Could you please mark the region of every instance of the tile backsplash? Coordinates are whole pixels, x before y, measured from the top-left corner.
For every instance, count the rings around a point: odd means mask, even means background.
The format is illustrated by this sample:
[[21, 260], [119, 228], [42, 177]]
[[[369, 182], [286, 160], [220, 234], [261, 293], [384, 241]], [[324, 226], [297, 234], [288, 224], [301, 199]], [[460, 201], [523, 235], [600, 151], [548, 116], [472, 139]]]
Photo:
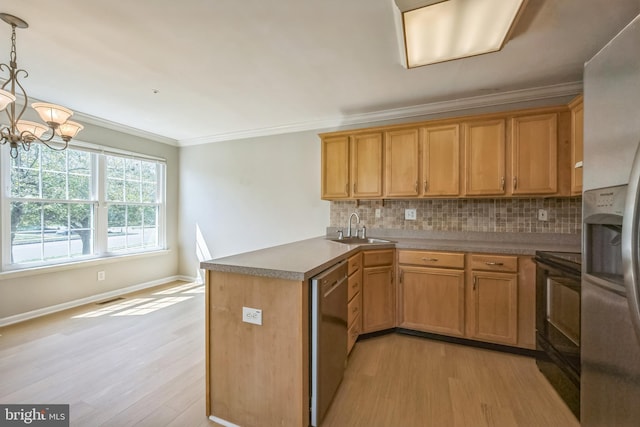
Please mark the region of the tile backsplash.
[[[582, 202], [581, 196], [569, 198], [522, 198], [500, 199], [455, 199], [451, 200], [435, 199], [399, 200], [371, 201], [360, 201], [356, 207], [356, 201], [332, 201], [330, 209], [330, 227], [346, 228], [349, 215], [356, 211], [360, 217], [360, 223], [371, 229], [394, 229], [438, 231], [502, 232], [580, 234], [582, 222], [581, 206]], [[405, 209], [416, 209], [416, 220], [405, 220]], [[547, 210], [547, 221], [538, 220], [539, 209]], [[379, 208], [379, 218], [375, 213]]]

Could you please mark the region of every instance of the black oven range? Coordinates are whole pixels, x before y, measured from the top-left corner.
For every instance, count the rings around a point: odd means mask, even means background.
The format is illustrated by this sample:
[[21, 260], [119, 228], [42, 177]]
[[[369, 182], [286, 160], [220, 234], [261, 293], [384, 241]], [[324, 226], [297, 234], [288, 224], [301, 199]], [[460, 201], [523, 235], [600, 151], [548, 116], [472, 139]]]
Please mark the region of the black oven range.
[[580, 419], [580, 341], [581, 253], [537, 251], [534, 259], [536, 263], [536, 343], [538, 352], [537, 363], [538, 367], [575, 415]]

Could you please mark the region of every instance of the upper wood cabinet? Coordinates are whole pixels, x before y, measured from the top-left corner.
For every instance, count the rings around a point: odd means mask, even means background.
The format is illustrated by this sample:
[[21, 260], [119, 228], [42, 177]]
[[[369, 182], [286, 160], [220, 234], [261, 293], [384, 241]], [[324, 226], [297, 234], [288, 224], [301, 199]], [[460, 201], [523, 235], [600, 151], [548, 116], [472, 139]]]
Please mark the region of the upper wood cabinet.
[[463, 123], [465, 158], [465, 195], [505, 195], [505, 182], [506, 178], [505, 171], [506, 148], [505, 133], [505, 119], [500, 119], [488, 120]]
[[572, 105], [539, 108], [381, 127], [321, 134], [322, 142], [322, 198], [330, 200], [356, 199], [464, 197], [479, 198], [580, 195], [583, 170], [574, 166], [582, 160], [583, 118], [582, 101], [579, 97]]
[[392, 197], [414, 197], [419, 195], [419, 133], [418, 128], [385, 132], [385, 196]]
[[378, 132], [367, 134], [330, 136], [322, 139], [322, 167], [321, 176], [322, 184], [321, 188], [322, 198], [332, 200], [350, 198], [377, 198], [382, 196], [383, 190], [382, 173], [383, 145], [382, 133]]
[[385, 133], [385, 197], [409, 197], [424, 196], [428, 197], [447, 196], [457, 196], [460, 192], [459, 178], [460, 174], [460, 149], [459, 124], [446, 125], [398, 130]]
[[336, 136], [322, 139], [322, 186], [321, 191], [323, 199], [336, 199], [349, 197], [349, 159], [350, 145], [348, 136]]
[[584, 126], [583, 96], [581, 95], [568, 104], [571, 111], [571, 195], [582, 195], [583, 174], [583, 170], [582, 166], [583, 156]]
[[459, 127], [458, 123], [449, 125], [428, 127], [422, 129], [421, 140], [421, 195], [426, 196], [457, 196], [460, 192], [459, 178], [460, 174], [460, 150]]
[[351, 167], [352, 197], [357, 199], [360, 198], [378, 198], [383, 196], [383, 139], [381, 131], [376, 133], [358, 134], [351, 137]]
[[557, 176], [558, 164], [557, 123], [557, 113], [515, 117], [511, 119], [511, 193], [515, 195], [554, 194], [558, 189], [558, 180]]

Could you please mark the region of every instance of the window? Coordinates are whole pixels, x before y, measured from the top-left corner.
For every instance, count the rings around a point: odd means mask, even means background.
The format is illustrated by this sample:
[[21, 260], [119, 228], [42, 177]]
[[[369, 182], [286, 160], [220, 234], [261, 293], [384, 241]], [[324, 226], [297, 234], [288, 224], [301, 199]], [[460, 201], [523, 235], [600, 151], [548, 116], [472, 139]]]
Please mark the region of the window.
[[92, 150], [74, 149], [56, 151], [34, 144], [29, 151], [21, 151], [15, 160], [3, 155], [4, 180], [8, 182], [3, 199], [3, 262], [5, 269], [25, 268], [29, 266], [65, 262], [80, 259], [163, 249], [164, 179], [164, 163], [160, 161], [111, 153], [106, 154]]
[[106, 173], [108, 212], [108, 251], [117, 251], [140, 248], [157, 247], [158, 243], [158, 219], [160, 205], [157, 200], [158, 176], [157, 163], [135, 159], [112, 156], [106, 156]]

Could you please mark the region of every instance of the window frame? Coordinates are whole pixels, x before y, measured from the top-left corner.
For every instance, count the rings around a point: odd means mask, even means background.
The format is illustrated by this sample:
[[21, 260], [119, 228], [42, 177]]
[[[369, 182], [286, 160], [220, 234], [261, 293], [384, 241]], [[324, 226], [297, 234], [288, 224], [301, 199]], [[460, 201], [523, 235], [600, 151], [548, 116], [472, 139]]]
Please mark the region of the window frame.
[[[89, 200], [66, 199], [58, 200], [42, 198], [42, 194], [37, 198], [11, 197], [11, 159], [7, 150], [0, 149], [0, 178], [1, 188], [0, 213], [1, 217], [0, 232], [1, 272], [11, 272], [73, 264], [96, 260], [118, 257], [136, 256], [167, 250], [166, 241], [166, 160], [162, 158], [75, 141], [68, 149], [87, 152], [91, 153], [91, 186]], [[93, 254], [22, 263], [11, 263], [11, 203], [17, 200], [38, 203], [53, 203], [57, 201], [70, 204], [77, 203], [93, 205], [93, 223], [89, 226], [93, 228]], [[108, 156], [114, 156], [152, 162], [156, 165], [156, 202], [152, 204], [158, 208], [157, 221], [157, 244], [153, 247], [140, 247], [108, 252], [108, 221], [107, 216], [109, 203], [106, 192], [107, 180], [106, 160]], [[40, 175], [42, 172], [42, 165], [40, 165]], [[43, 146], [44, 151], [50, 149]]]

